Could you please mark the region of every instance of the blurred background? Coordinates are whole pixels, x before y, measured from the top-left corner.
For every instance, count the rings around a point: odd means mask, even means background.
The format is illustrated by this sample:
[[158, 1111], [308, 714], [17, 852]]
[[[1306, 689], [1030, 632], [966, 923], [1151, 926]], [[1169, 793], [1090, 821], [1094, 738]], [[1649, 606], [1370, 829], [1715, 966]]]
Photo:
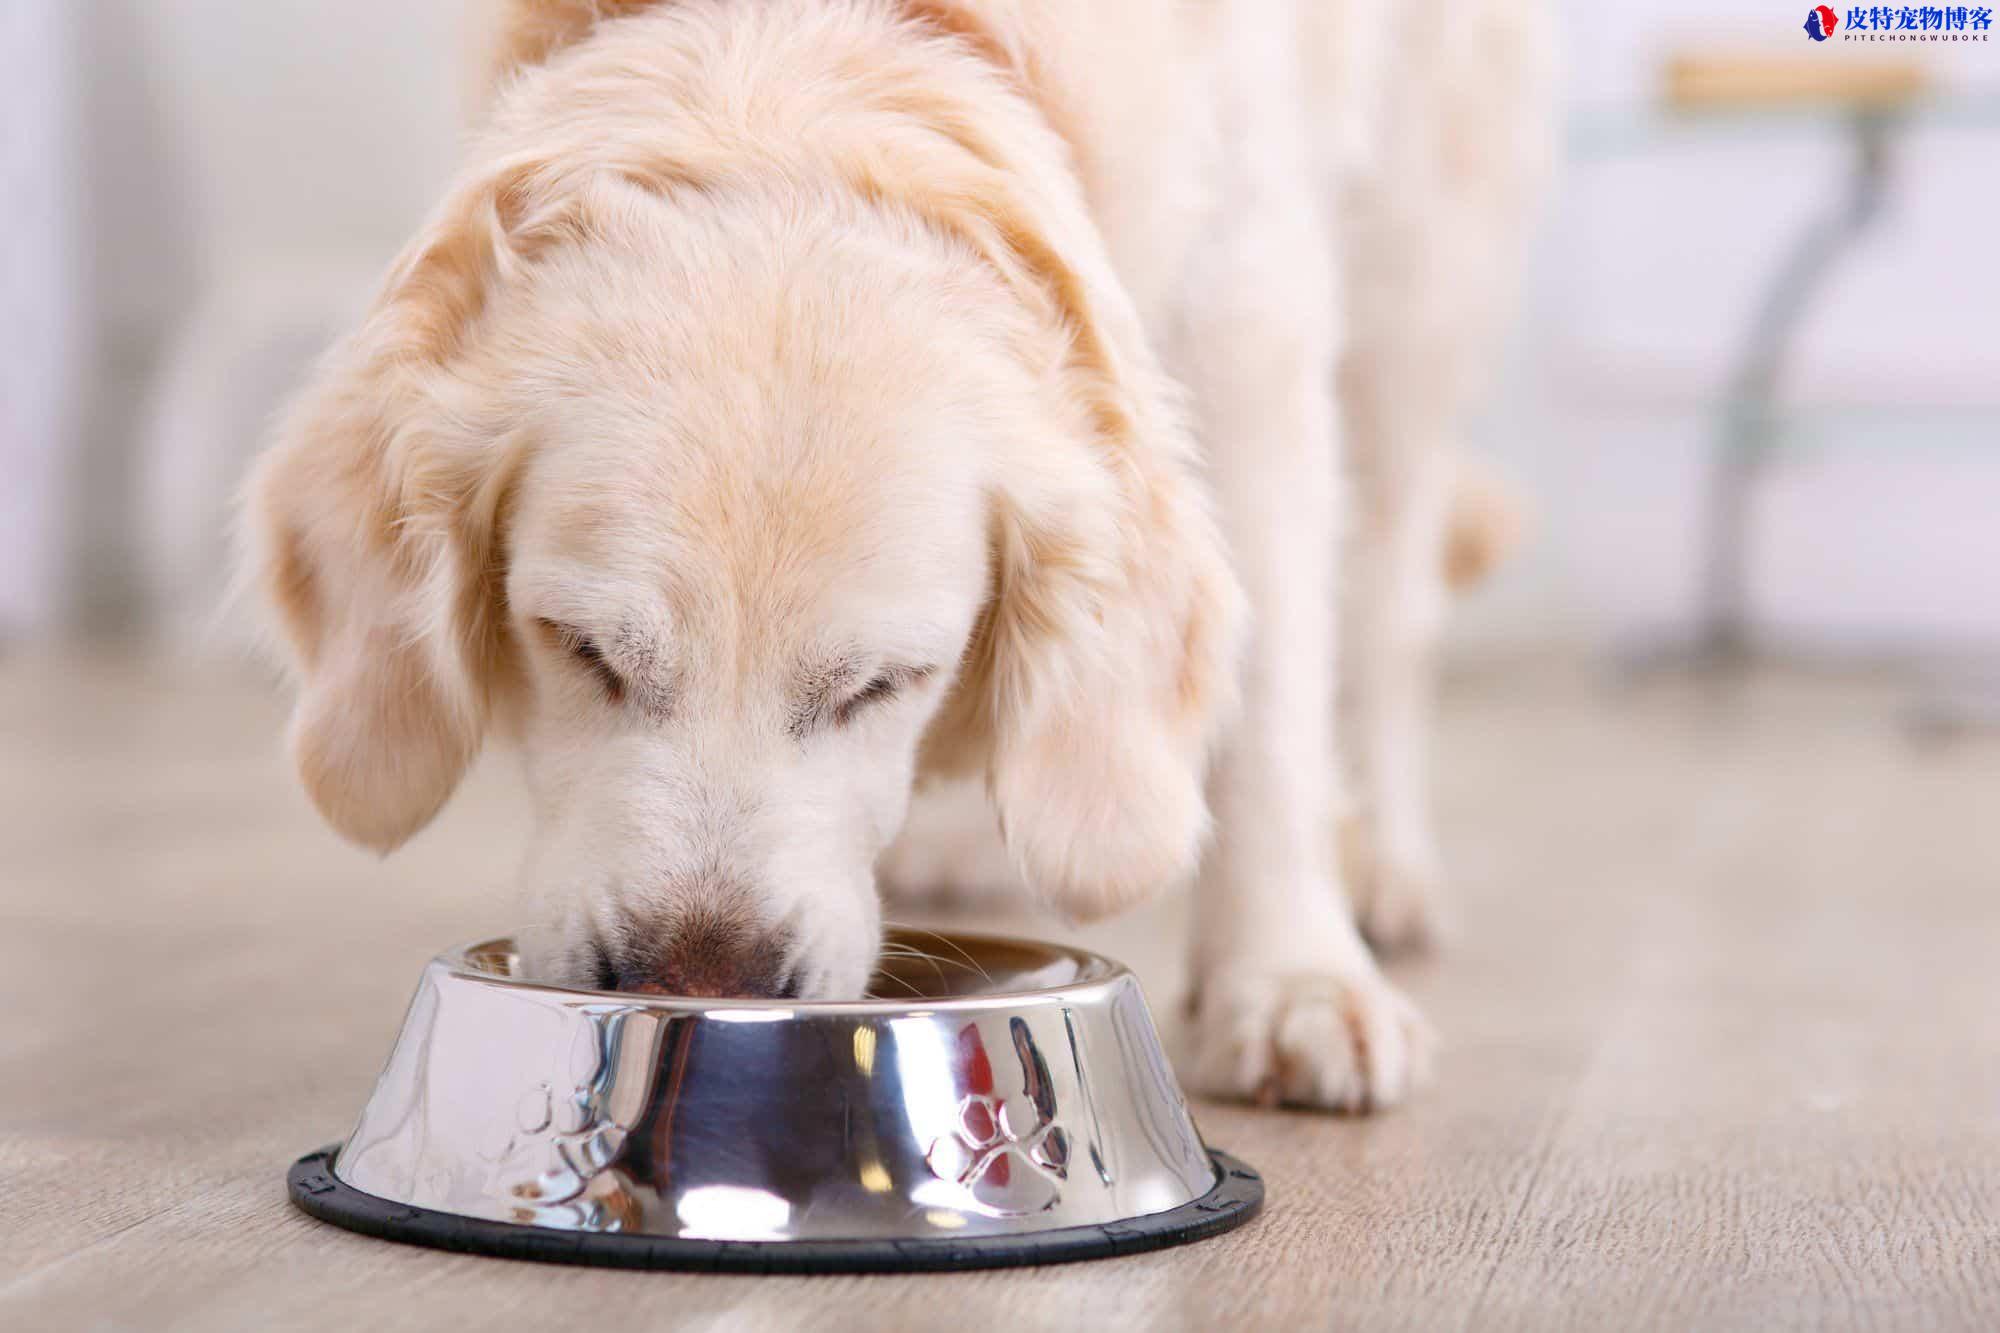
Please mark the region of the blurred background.
[[[1460, 660], [1562, 649], [1671, 666], [1726, 608], [1757, 647], [1795, 657], [1911, 661], [1964, 674], [2000, 645], [2000, 336], [2000, 273], [1990, 235], [2000, 208], [2000, 53], [1987, 44], [1811, 43], [1790, 1], [1690, 0], [1672, 7], [1558, 0], [1564, 34], [1563, 165], [1538, 232], [1514, 342], [1475, 439], [1531, 499], [1533, 539], [1459, 621]], [[451, 170], [468, 100], [476, 0], [303, 0], [248, 6], [216, 0], [8, 0], [0, 9], [7, 237], [0, 281], [5, 491], [0, 512], [0, 631], [10, 643], [104, 634], [229, 652], [238, 635], [214, 619], [225, 568], [227, 497], [271, 412], [313, 353], [362, 303]], [[1836, 224], [1858, 186], [1857, 97], [1881, 112], [1880, 159], [1867, 219]], [[1861, 61], [1876, 71], [1853, 90], [1784, 95], [1796, 67]], [[1701, 63], [1717, 56], [1781, 61], [1709, 84]], [[1762, 348], [1775, 363], [1770, 395], [1737, 393]], [[1733, 608], [1712, 605], [1717, 563], [1742, 570]]]
[[[1525, 541], [1456, 616], [1437, 739], [1437, 812], [1460, 934], [1445, 957], [1393, 965], [1448, 1043], [1437, 1086], [1395, 1114], [1361, 1120], [1201, 1107], [1203, 1128], [1272, 1173], [1273, 1214], [1204, 1267], [1118, 1267], [994, 1284], [959, 1322], [1023, 1328], [1204, 1323], [1240, 1325], [1239, 1290], [1288, 1291], [1349, 1323], [1420, 1327], [1834, 1327], [2000, 1327], [1992, 1219], [2000, 1216], [2000, 982], [1991, 949], [2000, 929], [2000, 367], [2000, 45], [1811, 40], [1805, 0], [1554, 0], [1565, 50], [1558, 171], [1544, 203], [1503, 363], [1471, 433], [1526, 507]], [[592, 1321], [660, 1326], [652, 1287], [584, 1283], [333, 1238], [284, 1205], [278, 1168], [351, 1124], [423, 961], [444, 944], [512, 930], [525, 805], [509, 764], [483, 763], [432, 829], [387, 861], [341, 843], [311, 810], [283, 755], [284, 702], [225, 613], [230, 493], [308, 359], [355, 317], [453, 169], [475, 66], [474, 0], [0, 0], [0, 1015], [0, 1327], [265, 1327], [340, 1318], [340, 1328]], [[1170, 1042], [1185, 985], [1186, 902], [1169, 896], [1082, 936], [1137, 968]], [[824, 1288], [675, 1287], [731, 1329], [737, 1300], [824, 1301]], [[890, 910], [1040, 933], [1064, 927], [990, 903]]]

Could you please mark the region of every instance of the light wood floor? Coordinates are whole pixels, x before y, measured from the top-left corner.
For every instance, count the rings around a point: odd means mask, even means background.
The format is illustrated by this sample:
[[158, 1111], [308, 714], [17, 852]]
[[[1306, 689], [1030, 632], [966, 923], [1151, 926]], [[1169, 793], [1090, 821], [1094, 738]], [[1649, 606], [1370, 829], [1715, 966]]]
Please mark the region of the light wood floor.
[[[1466, 926], [1453, 955], [1402, 972], [1448, 1040], [1437, 1087], [1409, 1109], [1371, 1121], [1200, 1107], [1205, 1133], [1267, 1173], [1269, 1208], [1244, 1231], [1186, 1249], [1062, 1268], [938, 1276], [755, 1279], [570, 1270], [447, 1255], [359, 1238], [310, 1221], [286, 1205], [281, 1174], [292, 1157], [344, 1134], [384, 1055], [419, 965], [436, 946], [502, 928], [520, 813], [501, 764], [483, 772], [436, 830], [387, 863], [344, 849], [312, 819], [277, 757], [279, 709], [257, 686], [111, 658], [0, 661], [0, 1328], [423, 1327], [997, 1329], [1240, 1327], [1564, 1328], [2000, 1327], [2000, 747], [1990, 739], [1916, 750], [1895, 729], [1896, 691], [1867, 683], [1763, 677], [1732, 703], [1674, 685], [1621, 693], [1574, 672], [1527, 670], [1455, 689], [1442, 738], [1443, 807]], [[1171, 904], [1092, 934], [1139, 965], [1163, 1024], [1173, 1016], [1181, 909]]]

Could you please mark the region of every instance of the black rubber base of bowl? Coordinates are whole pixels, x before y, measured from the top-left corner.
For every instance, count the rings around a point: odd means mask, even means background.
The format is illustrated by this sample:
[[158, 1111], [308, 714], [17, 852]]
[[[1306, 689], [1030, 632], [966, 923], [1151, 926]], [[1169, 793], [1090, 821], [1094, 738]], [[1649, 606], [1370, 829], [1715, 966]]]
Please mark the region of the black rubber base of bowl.
[[1005, 1267], [1065, 1262], [1149, 1251], [1199, 1240], [1233, 1229], [1257, 1215], [1265, 1196], [1261, 1176], [1230, 1155], [1211, 1150], [1220, 1180], [1205, 1196], [1172, 1210], [1111, 1224], [1067, 1227], [1030, 1234], [939, 1239], [734, 1242], [559, 1230], [462, 1216], [392, 1202], [353, 1188], [333, 1174], [336, 1144], [299, 1159], [287, 1172], [288, 1193], [295, 1206], [318, 1219], [369, 1236], [452, 1251], [526, 1260], [616, 1268], [763, 1273], [830, 1273], [924, 1271]]

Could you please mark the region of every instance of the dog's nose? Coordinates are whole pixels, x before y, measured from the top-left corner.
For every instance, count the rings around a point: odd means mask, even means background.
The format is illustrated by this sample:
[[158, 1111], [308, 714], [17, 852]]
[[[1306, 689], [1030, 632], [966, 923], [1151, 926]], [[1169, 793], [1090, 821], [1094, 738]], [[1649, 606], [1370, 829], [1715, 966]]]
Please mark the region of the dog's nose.
[[649, 972], [618, 969], [618, 991], [650, 995], [714, 998], [796, 999], [796, 989], [791, 979], [765, 970], [744, 967], [733, 960], [722, 959], [681, 969], [664, 969], [656, 975]]
[[661, 923], [658, 931], [635, 935], [626, 948], [610, 951], [617, 990], [653, 995], [711, 998], [796, 998], [796, 985], [790, 963], [790, 935], [729, 916], [702, 914]]

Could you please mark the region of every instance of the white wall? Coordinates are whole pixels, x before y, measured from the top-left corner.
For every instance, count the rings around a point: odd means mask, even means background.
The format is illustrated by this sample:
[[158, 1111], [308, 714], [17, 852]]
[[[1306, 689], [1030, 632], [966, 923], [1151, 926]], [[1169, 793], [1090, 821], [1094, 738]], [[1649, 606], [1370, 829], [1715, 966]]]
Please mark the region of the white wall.
[[[77, 37], [67, 69], [79, 142], [72, 183], [78, 210], [73, 236], [89, 300], [73, 313], [88, 362], [79, 418], [57, 445], [72, 502], [55, 514], [63, 541], [40, 583], [33, 616], [42, 623], [120, 625], [139, 605], [149, 575], [144, 491], [150, 472], [140, 446], [164, 358], [181, 343], [191, 321], [228, 324], [232, 306], [283, 303], [295, 291], [292, 325], [247, 334], [241, 356], [208, 371], [215, 395], [237, 394], [240, 410], [216, 416], [226, 437], [205, 448], [187, 483], [217, 492], [206, 522], [216, 542], [230, 460], [253, 449], [280, 383], [294, 377], [330, 314], [322, 291], [349, 290], [357, 301], [429, 207], [457, 155], [467, 41], [462, 0], [60, 0]], [[57, 52], [39, 48], [21, 53], [32, 63], [59, 63]]]
[[100, 258], [108, 324], [152, 329], [182, 313], [193, 289], [226, 278], [232, 268], [269, 253], [360, 253], [388, 260], [432, 202], [456, 155], [461, 103], [462, 0], [87, 0], [86, 38], [93, 135], [93, 250]]
[[5, 244], [0, 244], [0, 476], [0, 636], [45, 621], [53, 614], [60, 520], [69, 500], [62, 443], [74, 433], [81, 372], [80, 269], [73, 239], [77, 188], [63, 165], [75, 157], [78, 135], [71, 61], [60, 57], [75, 46], [74, 17], [65, 0], [11, 0], [0, 8], [0, 193], [7, 201]]

